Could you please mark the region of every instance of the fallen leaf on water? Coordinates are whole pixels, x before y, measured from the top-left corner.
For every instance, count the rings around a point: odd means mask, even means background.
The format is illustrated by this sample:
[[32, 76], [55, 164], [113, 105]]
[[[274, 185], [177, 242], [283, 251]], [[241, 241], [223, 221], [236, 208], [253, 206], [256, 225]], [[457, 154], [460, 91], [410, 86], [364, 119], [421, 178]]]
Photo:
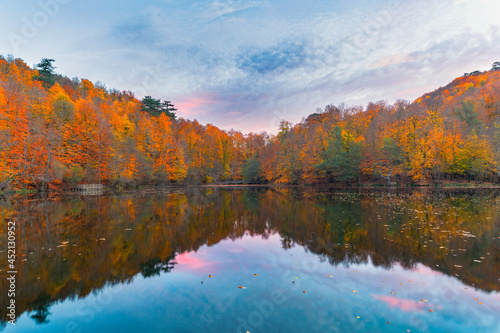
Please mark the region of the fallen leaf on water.
[[388, 320], [386, 323], [387, 324], [389, 324]]

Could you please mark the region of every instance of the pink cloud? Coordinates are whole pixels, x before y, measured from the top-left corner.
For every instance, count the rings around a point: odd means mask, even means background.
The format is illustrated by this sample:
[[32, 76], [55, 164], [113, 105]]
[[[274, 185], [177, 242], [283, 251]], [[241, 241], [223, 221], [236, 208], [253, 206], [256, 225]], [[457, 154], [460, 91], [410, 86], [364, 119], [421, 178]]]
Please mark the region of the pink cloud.
[[422, 85], [414, 87], [398, 92], [399, 97], [400, 96], [410, 96], [421, 95], [429, 91], [431, 91], [435, 89], [436, 88], [431, 85]]
[[389, 307], [393, 308], [397, 308], [401, 311], [408, 312], [421, 312], [427, 307], [429, 307], [429, 303], [425, 302], [418, 302], [413, 300], [405, 299], [400, 299], [396, 297], [390, 296], [385, 296], [379, 297], [374, 295], [374, 298], [379, 299], [386, 303]]
[[395, 55], [387, 57], [377, 62], [373, 65], [373, 68], [377, 68], [384, 67], [392, 65], [400, 64], [414, 61], [426, 58], [427, 56], [418, 56], [406, 54], [402, 54], [400, 55]]
[[197, 115], [205, 113], [206, 109], [204, 109], [208, 106], [216, 103], [216, 96], [212, 96], [211, 94], [204, 94], [204, 96], [200, 96], [194, 97], [191, 96], [179, 99], [176, 103], [176, 107], [177, 107], [182, 116], [190, 116]]
[[175, 268], [177, 269], [177, 267], [182, 270], [204, 270], [205, 268], [212, 267], [213, 263], [212, 262], [208, 262], [199, 257], [198, 257], [193, 253], [186, 252], [177, 256], [175, 260], [178, 264], [179, 265]]

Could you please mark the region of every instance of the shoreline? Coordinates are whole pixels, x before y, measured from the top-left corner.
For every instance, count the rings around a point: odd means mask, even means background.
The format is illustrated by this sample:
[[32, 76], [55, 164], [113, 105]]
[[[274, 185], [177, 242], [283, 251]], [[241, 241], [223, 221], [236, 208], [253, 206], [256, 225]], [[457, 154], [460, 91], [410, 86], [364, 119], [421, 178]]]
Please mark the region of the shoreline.
[[62, 190], [45, 191], [25, 190], [5, 192], [0, 192], [0, 197], [9, 198], [19, 196], [27, 197], [61, 196], [88, 197], [116, 195], [140, 194], [169, 191], [181, 191], [197, 189], [221, 188], [234, 189], [257, 188], [266, 188], [278, 190], [287, 189], [293, 189], [307, 191], [316, 191], [320, 192], [331, 191], [353, 191], [357, 190], [364, 191], [368, 190], [373, 191], [380, 191], [384, 190], [393, 191], [423, 190], [442, 191], [457, 190], [461, 191], [466, 190], [500, 190], [500, 185], [477, 186], [476, 184], [466, 183], [459, 186], [440, 186], [438, 187], [430, 185], [396, 186], [388, 186], [380, 184], [368, 185], [343, 186], [325, 186], [295, 185], [259, 184], [208, 184], [177, 186], [173, 185], [158, 187], [157, 186], [141, 185], [136, 188], [126, 189], [115, 189], [106, 187], [101, 191], [75, 191], [70, 189]]

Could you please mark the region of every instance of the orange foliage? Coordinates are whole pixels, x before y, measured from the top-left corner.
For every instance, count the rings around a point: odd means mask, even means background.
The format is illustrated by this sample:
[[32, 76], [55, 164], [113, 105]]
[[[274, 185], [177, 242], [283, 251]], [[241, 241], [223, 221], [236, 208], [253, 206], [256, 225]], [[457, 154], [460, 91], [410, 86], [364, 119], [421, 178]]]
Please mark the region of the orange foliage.
[[141, 111], [141, 103], [129, 92], [108, 91], [86, 79], [73, 80], [57, 75], [55, 84], [46, 90], [35, 77], [38, 73], [19, 59], [13, 61], [0, 58], [0, 189], [7, 188], [45, 187], [54, 188], [64, 183], [101, 183], [116, 184], [163, 183], [191, 181], [196, 182], [206, 182], [242, 179], [242, 168], [246, 160], [257, 152], [258, 147], [248, 147], [247, 143], [262, 135], [251, 134], [247, 136], [235, 131], [229, 133], [210, 125], [205, 126], [182, 119], [174, 121], [164, 115], [155, 117]]
[[[36, 79], [38, 72], [30, 68], [21, 59], [7, 60], [0, 57], [0, 190], [7, 188], [55, 188], [67, 183], [144, 184], [179, 183], [205, 183], [248, 180], [251, 174], [252, 179], [266, 182], [308, 184], [334, 181], [338, 178], [347, 179], [392, 181], [398, 178], [408, 181], [426, 182], [432, 179], [438, 180], [447, 175], [460, 175], [472, 178], [497, 172], [500, 168], [500, 71], [490, 71], [461, 77], [444, 87], [423, 96], [411, 104], [402, 100], [390, 105], [384, 102], [371, 103], [365, 108], [328, 105], [323, 111], [311, 115], [299, 124], [282, 123], [277, 137], [266, 133], [245, 135], [237, 131], [224, 131], [210, 124], [206, 125], [183, 119], [174, 120], [165, 115], [153, 116], [141, 110], [141, 102], [130, 92], [111, 91], [86, 79], [74, 80], [55, 75], [55, 84], [48, 88]], [[334, 165], [339, 163], [332, 154], [351, 157], [356, 165], [343, 166], [350, 169], [348, 178]], [[339, 128], [342, 134], [340, 140], [333, 130]]]

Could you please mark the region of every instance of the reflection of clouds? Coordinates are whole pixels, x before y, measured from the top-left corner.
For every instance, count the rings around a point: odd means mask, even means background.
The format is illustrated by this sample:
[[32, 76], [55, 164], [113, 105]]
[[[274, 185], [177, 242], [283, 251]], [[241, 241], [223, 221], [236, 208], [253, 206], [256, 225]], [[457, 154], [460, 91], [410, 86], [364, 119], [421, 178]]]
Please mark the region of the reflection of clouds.
[[[437, 332], [496, 331], [499, 327], [496, 318], [500, 304], [500, 293], [489, 293], [469, 287], [457, 279], [420, 264], [411, 269], [406, 269], [395, 263], [391, 268], [376, 267], [369, 261], [365, 263], [335, 266], [319, 260], [318, 256], [297, 245], [287, 250], [282, 249], [281, 237], [275, 233], [266, 238], [246, 236], [236, 241], [224, 240], [213, 246], [178, 256], [176, 260], [180, 263], [187, 258], [188, 267], [177, 266], [171, 274], [187, 270], [193, 274], [210, 274], [203, 269], [208, 261], [215, 263], [216, 272], [210, 282], [210, 290], [203, 289], [209, 303], [198, 305], [192, 310], [209, 315], [210, 321], [222, 318], [245, 318], [254, 311], [253, 301], [267, 301], [272, 290], [284, 290], [287, 300], [275, 309], [272, 316], [266, 319], [260, 329], [275, 327], [293, 327], [297, 331], [320, 327], [328, 327], [347, 332], [352, 329], [378, 331], [387, 320], [392, 327], [404, 327], [414, 331], [425, 331], [431, 328]], [[305, 317], [300, 324], [282, 316], [292, 313], [307, 313], [314, 310], [314, 321]], [[183, 294], [177, 301], [192, 304], [198, 302], [199, 293]], [[221, 306], [230, 300], [234, 302], [231, 308]], [[237, 288], [240, 284], [248, 287], [244, 291]], [[302, 296], [302, 290], [306, 290], [308, 297]], [[247, 306], [242, 307], [240, 303], [242, 299]], [[171, 289], [180, 289], [181, 285], [175, 286]], [[484, 305], [478, 305], [477, 297]], [[257, 278], [252, 275], [258, 273]]]
[[419, 275], [426, 276], [430, 276], [434, 277], [444, 275], [441, 272], [433, 270], [430, 268], [426, 266], [422, 265], [418, 265], [415, 269], [415, 270]]
[[209, 261], [204, 260], [204, 259], [192, 252], [188, 252], [181, 254], [177, 255], [175, 259], [178, 264], [176, 270], [202, 271], [206, 271], [206, 268], [214, 267], [214, 263]]
[[[106, 323], [113, 314], [120, 316], [120, 323], [131, 318], [141, 331], [161, 331], [157, 328], [146, 325], [169, 325], [163, 331], [205, 331], [208, 323], [212, 332], [224, 332], [239, 325], [235, 318], [248, 319], [249, 314], [257, 311], [254, 303], [269, 301], [271, 292], [278, 290], [285, 295], [284, 303], [277, 305], [257, 331], [274, 332], [273, 328], [280, 327], [289, 332], [333, 331], [380, 331], [401, 329], [416, 332], [495, 332], [499, 330], [500, 293], [486, 292], [462, 283], [459, 279], [491, 288], [481, 271], [466, 269], [467, 257], [444, 256], [439, 259], [448, 263], [463, 262], [463, 269], [448, 271], [442, 261], [439, 268], [434, 266], [434, 251], [422, 257], [384, 242], [377, 236], [366, 243], [352, 242], [346, 251], [328, 253], [339, 261], [321, 262], [319, 254], [326, 244], [316, 247], [312, 234], [319, 234], [322, 221], [329, 221], [328, 215], [317, 215], [317, 209], [325, 209], [321, 202], [294, 200], [282, 193], [278, 197], [296, 206], [293, 214], [287, 215], [290, 206], [281, 206], [269, 191], [263, 200], [253, 200], [263, 215], [249, 212], [251, 195], [242, 197], [231, 191], [233, 201], [220, 200], [216, 191], [208, 188], [204, 195], [183, 198], [176, 195], [165, 197], [158, 207], [170, 207], [152, 220], [145, 219], [145, 212], [153, 211], [151, 201], [123, 200], [123, 205], [107, 206], [98, 230], [91, 231], [110, 235], [107, 242], [100, 244], [96, 251], [106, 256], [85, 265], [84, 270], [75, 270], [75, 276], [84, 278], [78, 283], [86, 283], [88, 270], [100, 280], [117, 281], [108, 274], [109, 262], [113, 263], [112, 277], [120, 273], [121, 263], [139, 263], [166, 251], [181, 251], [176, 258], [177, 265], [169, 272], [146, 279], [140, 274], [130, 278], [139, 271], [131, 266], [120, 280], [122, 284], [108, 286], [115, 298], [101, 298], [99, 286], [86, 300], [96, 301], [100, 309], [92, 322], [92, 327], [106, 327]], [[429, 236], [434, 237], [457, 222], [458, 207], [468, 214], [464, 221], [458, 219], [461, 228], [488, 239], [497, 225], [497, 195], [472, 202], [473, 207], [454, 206], [449, 212], [453, 218], [443, 220], [440, 228]], [[143, 256], [120, 255], [111, 257], [101, 246], [110, 245], [121, 252], [118, 240], [125, 236], [116, 229], [116, 223], [138, 227], [134, 233], [125, 232], [126, 237], [134, 237], [134, 248], [129, 245], [123, 248], [145, 250]], [[75, 308], [89, 308], [81, 299], [58, 298], [58, 303], [51, 307], [53, 325], [70, 320]], [[72, 234], [83, 217], [77, 209], [54, 210], [59, 204], [49, 204], [50, 212], [76, 212], [68, 217], [72, 223], [60, 223], [52, 219], [50, 229], [63, 235]], [[161, 229], [149, 243], [143, 233], [149, 233], [157, 225], [164, 225], [163, 216], [177, 217], [177, 206], [168, 204], [177, 201], [182, 211], [188, 210], [182, 224], [169, 223], [169, 228]], [[35, 228], [28, 228], [27, 239], [42, 239], [39, 248], [47, 239]], [[21, 318], [16, 329], [23, 331], [33, 321], [27, 316]], [[53, 266], [47, 264], [38, 266], [43, 271], [54, 272]], [[450, 202], [439, 200], [437, 205], [443, 209], [450, 206]], [[408, 203], [423, 214], [418, 200]], [[381, 203], [370, 199], [377, 211], [383, 211]], [[369, 256], [378, 254], [387, 260], [372, 261]], [[291, 248], [282, 249], [285, 237], [291, 241]], [[47, 332], [65, 331], [54, 326], [48, 326]], [[358, 211], [352, 206], [339, 206], [348, 211]], [[432, 266], [427, 267], [417, 262], [417, 257]], [[86, 289], [89, 293], [95, 281], [91, 279]], [[391, 200], [397, 203], [404, 198], [394, 196]], [[81, 331], [97, 331], [83, 325]], [[410, 213], [401, 223], [413, 220]], [[420, 299], [430, 300], [422, 303], [423, 309], [419, 308]], [[475, 224], [476, 219], [486, 221], [480, 225]], [[313, 219], [302, 222], [304, 215]], [[332, 209], [338, 219], [339, 209]], [[372, 235], [369, 228], [363, 235]], [[194, 248], [197, 252], [183, 252]], [[241, 284], [248, 289], [237, 289]], [[231, 210], [224, 208], [230, 202]], [[493, 216], [490, 221], [483, 216]], [[123, 319], [123, 312], [130, 315]], [[367, 227], [381, 224], [370, 223]], [[411, 240], [419, 239], [416, 234]], [[432, 270], [441, 269], [443, 273]]]
[[380, 299], [390, 307], [392, 308], [396, 308], [401, 311], [406, 312], [422, 312], [426, 307], [425, 302], [420, 302], [413, 300], [407, 299], [403, 299], [392, 296], [381, 296], [379, 297], [374, 295], [373, 297], [376, 299]]

